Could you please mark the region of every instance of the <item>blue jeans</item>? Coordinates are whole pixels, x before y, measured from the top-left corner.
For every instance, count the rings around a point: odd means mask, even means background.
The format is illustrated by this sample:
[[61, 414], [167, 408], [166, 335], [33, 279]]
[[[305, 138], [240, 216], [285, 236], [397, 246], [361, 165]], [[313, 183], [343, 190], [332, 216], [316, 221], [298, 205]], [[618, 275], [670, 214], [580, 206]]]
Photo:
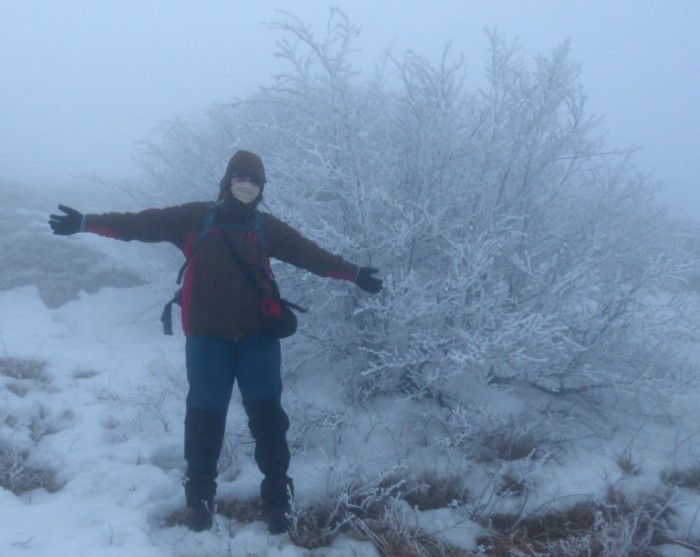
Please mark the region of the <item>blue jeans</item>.
[[187, 397], [187, 408], [220, 411], [227, 409], [231, 398], [234, 384], [238, 379], [238, 386], [244, 401], [267, 400], [280, 401], [282, 392], [281, 369], [281, 354], [279, 341], [261, 333], [254, 333], [237, 340], [208, 336], [188, 336], [186, 342], [186, 362], [189, 391]]

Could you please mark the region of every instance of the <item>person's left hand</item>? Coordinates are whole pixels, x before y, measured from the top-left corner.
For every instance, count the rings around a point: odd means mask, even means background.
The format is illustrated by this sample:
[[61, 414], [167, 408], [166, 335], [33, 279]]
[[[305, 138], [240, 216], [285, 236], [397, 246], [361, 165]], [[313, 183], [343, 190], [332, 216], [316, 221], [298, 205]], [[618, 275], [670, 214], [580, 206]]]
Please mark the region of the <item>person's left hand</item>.
[[378, 293], [383, 287], [383, 283], [382, 279], [372, 276], [380, 271], [378, 269], [369, 267], [360, 267], [355, 283], [358, 287], [367, 292], [372, 293]]

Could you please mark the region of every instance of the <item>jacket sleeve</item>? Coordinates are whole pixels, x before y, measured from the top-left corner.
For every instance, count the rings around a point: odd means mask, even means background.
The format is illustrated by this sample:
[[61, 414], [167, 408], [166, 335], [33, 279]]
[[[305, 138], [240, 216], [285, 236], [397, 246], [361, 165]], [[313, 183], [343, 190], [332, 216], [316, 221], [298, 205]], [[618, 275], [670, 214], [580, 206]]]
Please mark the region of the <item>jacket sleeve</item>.
[[188, 233], [198, 226], [204, 215], [206, 208], [197, 202], [189, 204], [158, 209], [148, 209], [140, 212], [132, 213], [128, 212], [122, 213], [113, 212], [100, 214], [87, 214], [83, 223], [84, 231], [125, 241], [160, 242], [166, 241], [182, 248]]
[[264, 214], [265, 221], [266, 239], [270, 257], [283, 261], [304, 269], [320, 276], [343, 280], [355, 281], [358, 271], [358, 266], [345, 260], [340, 255], [335, 255], [320, 247], [314, 242], [304, 237], [295, 229], [269, 214]]

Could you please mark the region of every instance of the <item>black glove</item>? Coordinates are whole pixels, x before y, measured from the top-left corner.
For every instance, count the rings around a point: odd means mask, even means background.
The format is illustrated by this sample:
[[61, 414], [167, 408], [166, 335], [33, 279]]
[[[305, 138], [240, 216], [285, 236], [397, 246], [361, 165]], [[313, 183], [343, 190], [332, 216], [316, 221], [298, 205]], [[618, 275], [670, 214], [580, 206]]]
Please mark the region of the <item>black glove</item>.
[[64, 215], [57, 215], [51, 214], [50, 217], [49, 224], [55, 235], [71, 235], [81, 231], [81, 227], [83, 218], [83, 214], [76, 210], [63, 205], [59, 205], [58, 208], [66, 214]]
[[373, 276], [371, 276], [379, 272], [377, 268], [364, 267], [360, 267], [355, 283], [358, 287], [367, 292], [372, 293], [377, 293], [383, 288], [383, 280]]

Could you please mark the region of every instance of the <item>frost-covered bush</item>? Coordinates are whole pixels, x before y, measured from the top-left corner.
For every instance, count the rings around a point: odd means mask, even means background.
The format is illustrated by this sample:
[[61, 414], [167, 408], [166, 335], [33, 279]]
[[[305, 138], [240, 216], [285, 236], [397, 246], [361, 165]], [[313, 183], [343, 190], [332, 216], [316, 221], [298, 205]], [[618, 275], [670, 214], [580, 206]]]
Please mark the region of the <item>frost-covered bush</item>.
[[608, 148], [598, 134], [600, 122], [585, 113], [585, 100], [567, 44], [531, 62], [493, 33], [484, 87], [467, 89], [463, 60], [452, 61], [448, 51], [436, 65], [411, 52], [402, 59], [384, 58], [375, 76], [363, 77], [352, 65], [352, 48], [358, 32], [339, 12], [333, 11], [327, 36], [319, 38], [294, 17], [277, 25], [283, 35], [278, 55], [290, 64], [273, 85], [246, 99], [211, 108], [200, 116], [164, 123], [160, 142], [150, 144], [147, 169], [156, 184], [170, 183], [171, 202], [214, 196], [228, 156], [240, 147], [259, 151], [268, 168], [267, 207], [322, 244], [356, 262], [381, 268], [387, 288], [376, 297], [281, 266], [277, 269], [285, 295], [313, 308], [302, 320], [302, 339], [290, 348], [295, 363], [321, 356], [331, 363], [355, 403], [380, 394], [440, 401], [436, 408], [463, 406], [460, 395], [474, 379], [497, 386], [523, 383], [553, 395], [596, 394], [602, 387], [652, 392], [689, 380], [673, 343], [696, 328], [697, 304], [690, 291], [670, 287], [698, 273], [685, 231], [671, 225], [654, 203], [655, 186], [635, 170], [631, 153]]

